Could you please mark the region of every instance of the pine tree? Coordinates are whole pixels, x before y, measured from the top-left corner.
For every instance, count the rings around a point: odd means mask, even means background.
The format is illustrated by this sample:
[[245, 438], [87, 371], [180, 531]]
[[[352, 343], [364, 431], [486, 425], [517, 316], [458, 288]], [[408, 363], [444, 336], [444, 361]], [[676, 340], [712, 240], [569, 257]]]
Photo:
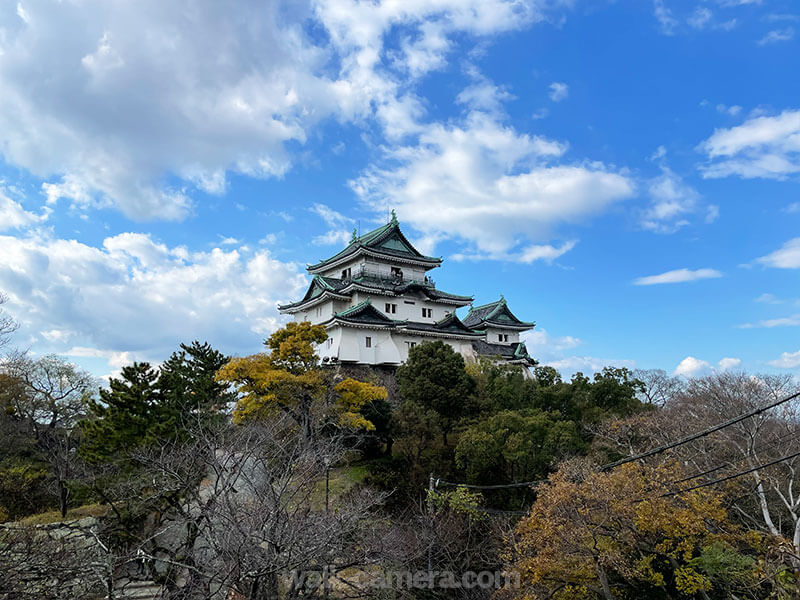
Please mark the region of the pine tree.
[[174, 421], [173, 426], [183, 430], [188, 424], [186, 420], [192, 418], [201, 424], [222, 413], [227, 405], [237, 399], [235, 393], [229, 390], [227, 385], [216, 381], [215, 376], [217, 371], [231, 359], [216, 350], [208, 342], [201, 343], [195, 339], [190, 345], [180, 344], [180, 350], [175, 352], [161, 366], [158, 384], [162, 395], [166, 419]]
[[163, 415], [161, 410], [162, 396], [158, 386], [159, 373], [148, 363], [135, 361], [133, 365], [123, 367], [120, 379], [111, 378], [107, 389], [100, 389], [100, 402], [93, 400], [89, 402], [89, 410], [93, 418], [82, 422], [83, 441], [80, 448], [83, 456], [91, 462], [100, 462], [116, 457], [124, 450], [133, 448], [150, 439], [157, 428]]

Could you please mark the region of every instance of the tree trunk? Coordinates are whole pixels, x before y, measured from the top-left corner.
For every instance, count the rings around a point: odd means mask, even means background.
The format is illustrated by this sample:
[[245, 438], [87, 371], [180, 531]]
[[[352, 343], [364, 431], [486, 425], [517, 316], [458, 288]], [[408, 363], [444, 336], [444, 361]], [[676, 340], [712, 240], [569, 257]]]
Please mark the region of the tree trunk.
[[606, 573], [602, 567], [595, 558], [595, 565], [596, 569], [603, 591], [603, 595], [606, 600], [615, 600], [611, 592]]
[[772, 520], [762, 481], [759, 472], [757, 470], [752, 473], [757, 484], [757, 491], [760, 507], [765, 524], [769, 532], [773, 535], [780, 536], [780, 532]]
[[68, 507], [69, 491], [64, 480], [58, 480], [59, 492], [59, 506], [61, 514], [62, 519], [66, 517]]

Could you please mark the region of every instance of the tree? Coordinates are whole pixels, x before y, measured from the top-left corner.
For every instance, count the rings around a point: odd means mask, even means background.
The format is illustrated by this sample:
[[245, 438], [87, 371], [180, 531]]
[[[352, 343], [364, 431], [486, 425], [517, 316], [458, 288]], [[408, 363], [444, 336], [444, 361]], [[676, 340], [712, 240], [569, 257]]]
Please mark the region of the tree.
[[508, 556], [512, 568], [520, 574], [522, 586], [512, 597], [566, 599], [677, 598], [727, 598], [748, 595], [759, 586], [754, 549], [760, 542], [757, 537], [745, 535], [727, 516], [723, 495], [708, 488], [667, 497], [663, 496], [686, 474], [674, 462], [650, 466], [628, 464], [610, 472], [594, 473], [584, 464], [575, 463], [564, 467], [539, 488], [538, 497], [529, 515], [520, 522]]
[[32, 435], [41, 458], [48, 464], [51, 477], [55, 480], [62, 516], [66, 516], [70, 495], [69, 484], [74, 477], [76, 468], [76, 449], [78, 445], [76, 426], [85, 413], [85, 405], [93, 393], [95, 381], [91, 375], [59, 357], [50, 355], [35, 360], [22, 353], [12, 357], [6, 364], [7, 374], [18, 381], [19, 391], [10, 396], [8, 407]]
[[537, 410], [523, 411], [502, 411], [470, 427], [460, 434], [455, 453], [456, 465], [464, 470], [469, 483], [494, 484], [525, 481], [546, 476], [555, 460], [563, 458], [582, 449], [583, 443], [573, 422], [556, 420], [553, 415]]
[[386, 398], [386, 390], [382, 387], [348, 378], [334, 384], [332, 371], [321, 367], [314, 346], [326, 340], [328, 335], [324, 327], [306, 322], [291, 322], [271, 335], [265, 343], [270, 352], [234, 359], [221, 368], [217, 375], [217, 382], [234, 385], [240, 397], [234, 411], [234, 422], [256, 421], [283, 413], [295, 421], [308, 440], [314, 437], [314, 430], [325, 424], [348, 428], [373, 428], [372, 424], [364, 418], [361, 409], [370, 402]]
[[385, 520], [374, 514], [386, 495], [360, 488], [345, 496], [333, 498], [330, 511], [318, 505], [320, 483], [326, 471], [323, 456], [337, 462], [345, 449], [338, 438], [321, 438], [309, 445], [287, 415], [234, 425], [220, 422], [194, 429], [190, 436], [134, 449], [135, 461], [142, 467], [138, 476], [121, 479], [107, 492], [111, 510], [107, 519], [106, 541], [121, 540], [126, 554], [138, 556], [146, 572], [135, 575], [143, 580], [156, 580], [167, 598], [207, 598], [234, 597], [249, 600], [308, 597], [318, 588], [324, 569], [334, 576], [340, 570], [370, 567], [383, 557]]
[[82, 421], [81, 426], [84, 439], [81, 448], [81, 454], [88, 460], [95, 463], [112, 460], [121, 456], [131, 449], [157, 438], [162, 429], [165, 417], [158, 383], [159, 373], [146, 362], [136, 363], [122, 368], [120, 378], [110, 378], [108, 388], [100, 390], [100, 401], [91, 400], [88, 405], [92, 418]]
[[475, 381], [466, 371], [463, 357], [442, 341], [422, 343], [410, 349], [408, 360], [397, 369], [396, 375], [400, 391], [404, 399], [436, 414], [444, 444], [447, 445], [447, 436], [459, 420], [466, 415], [470, 397], [475, 388]]
[[[758, 414], [672, 450], [674, 456], [689, 466], [697, 476], [690, 483], [696, 484], [744, 471], [748, 473], [725, 484], [724, 490], [730, 498], [733, 514], [745, 524], [772, 535], [783, 535], [792, 541], [796, 554], [800, 557], [800, 484], [796, 475], [800, 469], [800, 457], [783, 460], [768, 467], [760, 466], [780, 459], [797, 451], [797, 440], [800, 435], [800, 403], [796, 400]], [[603, 434], [604, 443], [622, 455], [638, 453], [672, 440], [680, 439], [786, 397], [799, 390], [792, 376], [760, 375], [725, 372], [689, 381], [685, 392], [668, 403], [662, 410], [643, 414], [615, 425]]]
[[[216, 380], [216, 372], [231, 360], [206, 342], [193, 341], [190, 345], [180, 344], [180, 350], [173, 353], [161, 366], [159, 370], [158, 386], [165, 409], [179, 419], [191, 415], [195, 418], [207, 418], [224, 413], [228, 405], [236, 401], [236, 395], [224, 384]], [[181, 423], [175, 422], [174, 427], [182, 427]]]
[[638, 395], [643, 403], [655, 406], [663, 406], [673, 399], [676, 398], [685, 391], [686, 383], [683, 378], [668, 375], [664, 370], [658, 369], [650, 369], [648, 370], [638, 369], [633, 371], [633, 376], [643, 384]]
[[2, 309], [2, 305], [8, 301], [8, 297], [0, 291], [0, 348], [2, 348], [8, 343], [10, 334], [17, 330], [18, 326], [18, 323]]
[[227, 405], [235, 399], [235, 394], [224, 384], [216, 380], [216, 373], [229, 359], [206, 343], [195, 341], [189, 345], [183, 344], [157, 369], [145, 362], [123, 367], [120, 378], [110, 378], [108, 389], [101, 389], [99, 401], [93, 400], [88, 403], [90, 418], [81, 423], [85, 439], [81, 451], [84, 456], [95, 463], [120, 457], [127, 450], [137, 446], [185, 436], [188, 430], [199, 422], [210, 421], [226, 413]]

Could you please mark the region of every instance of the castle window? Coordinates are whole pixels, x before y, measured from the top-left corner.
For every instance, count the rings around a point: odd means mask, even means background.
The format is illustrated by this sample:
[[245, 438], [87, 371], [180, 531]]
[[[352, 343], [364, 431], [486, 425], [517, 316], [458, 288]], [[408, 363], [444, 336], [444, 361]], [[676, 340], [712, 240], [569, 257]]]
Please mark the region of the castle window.
[[371, 348], [372, 346], [372, 338], [368, 336], [366, 337], [365, 338], [365, 347], [367, 348]]
[[508, 342], [508, 334], [498, 334], [498, 340], [501, 342]]
[[425, 318], [432, 318], [432, 309], [430, 308], [422, 308], [422, 317]]
[[395, 314], [397, 309], [397, 304], [390, 303], [386, 303], [385, 306], [385, 311], [386, 313]]
[[341, 278], [343, 280], [352, 278], [351, 277], [351, 268], [347, 268], [343, 270], [342, 269]]
[[397, 279], [403, 279], [403, 273], [401, 268], [397, 267], [391, 267], [391, 274], [392, 278]]
[[410, 349], [415, 347], [417, 344], [417, 342], [411, 341], [406, 341], [407, 348], [410, 350]]

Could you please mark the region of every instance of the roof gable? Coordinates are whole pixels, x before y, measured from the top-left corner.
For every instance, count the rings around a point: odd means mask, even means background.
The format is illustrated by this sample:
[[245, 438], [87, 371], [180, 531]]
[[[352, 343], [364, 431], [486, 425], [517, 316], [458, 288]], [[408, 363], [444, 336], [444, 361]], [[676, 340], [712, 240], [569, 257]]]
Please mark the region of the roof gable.
[[394, 257], [406, 259], [429, 264], [431, 266], [437, 266], [442, 262], [440, 258], [423, 255], [409, 242], [400, 229], [397, 219], [393, 214], [392, 219], [389, 223], [362, 235], [353, 238], [347, 247], [335, 255], [316, 264], [306, 267], [311, 272], [317, 271], [333, 265], [350, 257], [354, 257], [365, 251], [381, 254], [390, 259]]
[[369, 299], [345, 310], [334, 314], [333, 319], [338, 320], [355, 323], [376, 324], [394, 324], [394, 321], [379, 311], [374, 307]]
[[435, 323], [435, 328], [446, 331], [468, 333], [474, 333], [473, 330], [466, 326], [457, 316], [454, 311], [439, 321]]
[[520, 321], [510, 310], [504, 297], [502, 297], [498, 301], [477, 307], [472, 307], [463, 322], [468, 326], [474, 328], [489, 325], [494, 325], [499, 327], [508, 326], [516, 328], [525, 327], [532, 328], [536, 323]]
[[312, 280], [310, 285], [302, 299], [296, 302], [284, 305], [280, 305], [278, 309], [283, 310], [301, 306], [306, 303], [317, 298], [326, 292], [334, 295], [343, 296], [340, 291], [344, 286], [342, 281], [337, 279], [324, 277], [316, 275]]

